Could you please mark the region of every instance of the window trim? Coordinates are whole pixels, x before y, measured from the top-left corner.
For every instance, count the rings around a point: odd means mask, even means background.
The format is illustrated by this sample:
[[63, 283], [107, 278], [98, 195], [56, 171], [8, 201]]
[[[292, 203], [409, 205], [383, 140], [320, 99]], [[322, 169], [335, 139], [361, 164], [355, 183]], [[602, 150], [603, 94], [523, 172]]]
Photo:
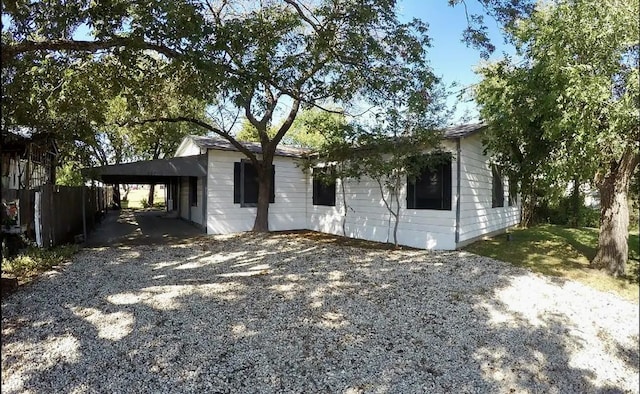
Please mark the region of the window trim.
[[[451, 211], [452, 211], [452, 190], [453, 186], [452, 181], [452, 161], [450, 157], [446, 162], [439, 164], [435, 169], [431, 169], [427, 167], [423, 169], [420, 178], [427, 172], [431, 173], [437, 170], [438, 174], [438, 179], [440, 186], [440, 203], [438, 208], [431, 207], [417, 206], [416, 195], [416, 180], [418, 179], [411, 180], [407, 177], [406, 209], [417, 210]], [[413, 187], [410, 189], [410, 184]]]
[[[504, 208], [504, 180], [499, 166], [495, 164], [491, 164], [492, 182], [492, 208]], [[499, 190], [496, 189], [499, 188]]]
[[[234, 191], [233, 202], [235, 204], [239, 204], [242, 208], [246, 207], [250, 208], [259, 206], [256, 198], [256, 202], [245, 202], [244, 195], [245, 197], [245, 166], [249, 165], [253, 166], [253, 163], [248, 159], [242, 159], [238, 162], [234, 162], [234, 180], [233, 187]], [[275, 165], [272, 163], [271, 183], [270, 204], [275, 203]], [[239, 176], [236, 178], [236, 171], [239, 171]], [[235, 183], [237, 179], [239, 185]], [[259, 183], [256, 187], [259, 188]]]
[[[321, 171], [327, 171], [328, 167], [324, 167], [320, 168], [313, 168], [312, 179], [312, 206], [336, 206], [336, 183], [335, 179], [329, 183], [325, 183], [320, 179], [316, 178], [316, 170]], [[331, 199], [328, 203], [320, 202], [318, 200], [317, 191], [320, 185], [333, 189], [333, 193]]]

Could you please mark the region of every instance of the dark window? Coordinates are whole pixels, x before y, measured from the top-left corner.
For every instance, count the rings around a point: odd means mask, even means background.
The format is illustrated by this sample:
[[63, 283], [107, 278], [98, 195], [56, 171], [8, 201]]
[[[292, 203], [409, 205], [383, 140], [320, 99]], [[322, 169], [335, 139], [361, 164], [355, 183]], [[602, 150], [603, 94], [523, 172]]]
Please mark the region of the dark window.
[[516, 206], [517, 204], [517, 189], [518, 191], [517, 183], [516, 179], [514, 177], [510, 177], [509, 180], [509, 206]]
[[[258, 200], [259, 181], [258, 174], [254, 165], [250, 162], [242, 160], [244, 161], [234, 163], [234, 203], [238, 203], [243, 207], [252, 207], [257, 206]], [[272, 165], [271, 178], [270, 199], [269, 203], [274, 203], [275, 199], [274, 187], [275, 183], [275, 166]]]
[[504, 207], [504, 194], [503, 181], [500, 169], [497, 165], [492, 165], [492, 207]]
[[336, 188], [335, 180], [328, 178], [322, 175], [327, 175], [327, 168], [315, 168], [313, 171], [313, 205], [335, 206]]
[[407, 209], [414, 209], [451, 210], [451, 194], [452, 190], [451, 179], [451, 161], [441, 164], [434, 168], [425, 168], [420, 175], [413, 182], [408, 179], [407, 186]]
[[190, 177], [189, 180], [189, 184], [190, 202], [191, 206], [197, 206], [198, 197], [197, 188], [197, 177]]

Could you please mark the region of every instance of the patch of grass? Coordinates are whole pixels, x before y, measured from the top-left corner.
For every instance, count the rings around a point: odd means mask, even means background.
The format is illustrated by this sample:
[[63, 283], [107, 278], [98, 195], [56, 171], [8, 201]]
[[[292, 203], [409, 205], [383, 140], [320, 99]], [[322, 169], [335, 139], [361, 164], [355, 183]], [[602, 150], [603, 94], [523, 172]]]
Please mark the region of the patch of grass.
[[[128, 205], [127, 208], [136, 209], [148, 208], [148, 204], [146, 204], [148, 199], [149, 191], [148, 189], [138, 189], [130, 191], [127, 197], [128, 201]], [[164, 194], [165, 192], [162, 188], [161, 190], [157, 184], [154, 190], [154, 208], [158, 204], [162, 204], [163, 207], [165, 202]], [[145, 204], [141, 203], [144, 199]], [[122, 196], [124, 193], [122, 190]]]
[[637, 302], [640, 298], [638, 282], [638, 268], [640, 264], [639, 236], [637, 231], [630, 233], [629, 238], [629, 260], [627, 266], [627, 277], [614, 278], [601, 271], [588, 268], [589, 262], [595, 255], [598, 238], [598, 229], [592, 228], [571, 228], [555, 225], [541, 225], [527, 229], [517, 229], [510, 233], [512, 240], [508, 240], [506, 234], [487, 240], [477, 242], [468, 246], [464, 249], [470, 252], [508, 262], [518, 266], [525, 267], [535, 272], [562, 278], [576, 280], [597, 289], [605, 291], [612, 291], [627, 299]]
[[71, 258], [79, 249], [77, 245], [70, 244], [60, 246], [50, 249], [42, 249], [35, 247], [30, 247], [22, 253], [14, 257], [3, 259], [2, 264], [2, 276], [13, 277], [18, 279], [20, 283], [26, 282], [39, 274], [63, 263]]

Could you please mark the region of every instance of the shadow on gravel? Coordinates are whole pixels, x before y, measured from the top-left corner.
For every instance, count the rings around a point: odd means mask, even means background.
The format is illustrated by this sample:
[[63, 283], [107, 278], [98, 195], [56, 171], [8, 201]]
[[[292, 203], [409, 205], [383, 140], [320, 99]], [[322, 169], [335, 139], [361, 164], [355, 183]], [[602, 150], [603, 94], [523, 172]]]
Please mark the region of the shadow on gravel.
[[[494, 261], [461, 252], [431, 253], [409, 250], [376, 250], [322, 242], [300, 233], [193, 238], [181, 245], [128, 245], [87, 249], [78, 254], [74, 263], [2, 301], [2, 392], [24, 392], [256, 392], [399, 393], [426, 392], [623, 392], [634, 383], [620, 379], [621, 387], [595, 382], [598, 370], [574, 367], [597, 344], [585, 342], [572, 333], [580, 328], [565, 314], [528, 315], [527, 309], [510, 304], [513, 284], [525, 272]], [[601, 361], [603, 367], [638, 357], [620, 350], [617, 357]]]

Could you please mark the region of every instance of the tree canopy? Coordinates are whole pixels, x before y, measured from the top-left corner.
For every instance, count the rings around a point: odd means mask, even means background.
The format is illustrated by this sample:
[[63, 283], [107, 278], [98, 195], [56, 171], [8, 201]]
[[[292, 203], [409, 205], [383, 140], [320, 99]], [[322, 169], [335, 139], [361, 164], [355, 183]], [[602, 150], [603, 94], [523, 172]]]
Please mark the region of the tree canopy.
[[[639, 161], [638, 142], [640, 136], [639, 109], [640, 27], [638, 0], [626, 1], [565, 0], [552, 3], [542, 3], [530, 17], [513, 26], [511, 36], [524, 60], [516, 64], [508, 60], [480, 71], [485, 77], [477, 91], [477, 99], [483, 107], [482, 114], [494, 127], [493, 137], [488, 139], [490, 146], [518, 163], [518, 155], [527, 154], [520, 169], [529, 178], [561, 176], [565, 179], [587, 179], [600, 190], [601, 202], [601, 220], [598, 252], [592, 263], [594, 267], [605, 268], [614, 275], [624, 274], [627, 257], [628, 216], [627, 197], [630, 178]], [[540, 165], [540, 173], [536, 175], [533, 169]]]
[[[99, 2], [25, 1], [4, 2], [3, 14], [10, 22], [2, 27], [2, 74], [3, 82], [3, 127], [13, 124], [33, 126], [57, 132], [73, 145], [77, 140], [95, 144], [116, 138], [100, 127], [113, 97], [123, 96], [127, 103], [137, 102], [134, 97], [145, 97], [148, 85], [169, 80], [172, 94], [206, 104], [211, 116], [197, 116], [191, 113], [176, 114], [144, 109], [134, 114], [127, 126], [160, 123], [187, 123], [225, 138], [252, 161], [261, 180], [255, 231], [268, 231], [269, 171], [276, 147], [290, 130], [300, 109], [339, 107], [349, 112], [355, 103], [372, 108], [370, 122], [361, 122], [360, 130], [383, 125], [389, 131], [403, 119], [412, 123], [412, 128], [426, 127], [437, 108], [438, 80], [429, 66], [427, 53], [430, 43], [426, 22], [418, 20], [403, 22], [398, 18], [395, 0], [377, 0], [360, 3], [349, 0], [320, 0], [309, 2], [294, 0], [268, 0], [257, 3], [234, 0], [193, 2], [188, 0], [163, 2], [109, 0]], [[506, 24], [511, 24], [530, 10], [530, 1], [478, 0], [496, 18]], [[261, 156], [249, 151], [233, 136], [237, 120], [245, 118], [255, 130], [262, 149]], [[491, 50], [482, 18], [477, 15], [467, 15], [469, 26], [464, 38], [486, 50]], [[268, 132], [276, 113], [281, 120], [274, 134]], [[464, 0], [449, 0], [449, 4], [466, 6]], [[415, 115], [411, 118], [402, 118], [407, 109]], [[161, 100], [148, 102], [157, 107], [164, 106]]]

